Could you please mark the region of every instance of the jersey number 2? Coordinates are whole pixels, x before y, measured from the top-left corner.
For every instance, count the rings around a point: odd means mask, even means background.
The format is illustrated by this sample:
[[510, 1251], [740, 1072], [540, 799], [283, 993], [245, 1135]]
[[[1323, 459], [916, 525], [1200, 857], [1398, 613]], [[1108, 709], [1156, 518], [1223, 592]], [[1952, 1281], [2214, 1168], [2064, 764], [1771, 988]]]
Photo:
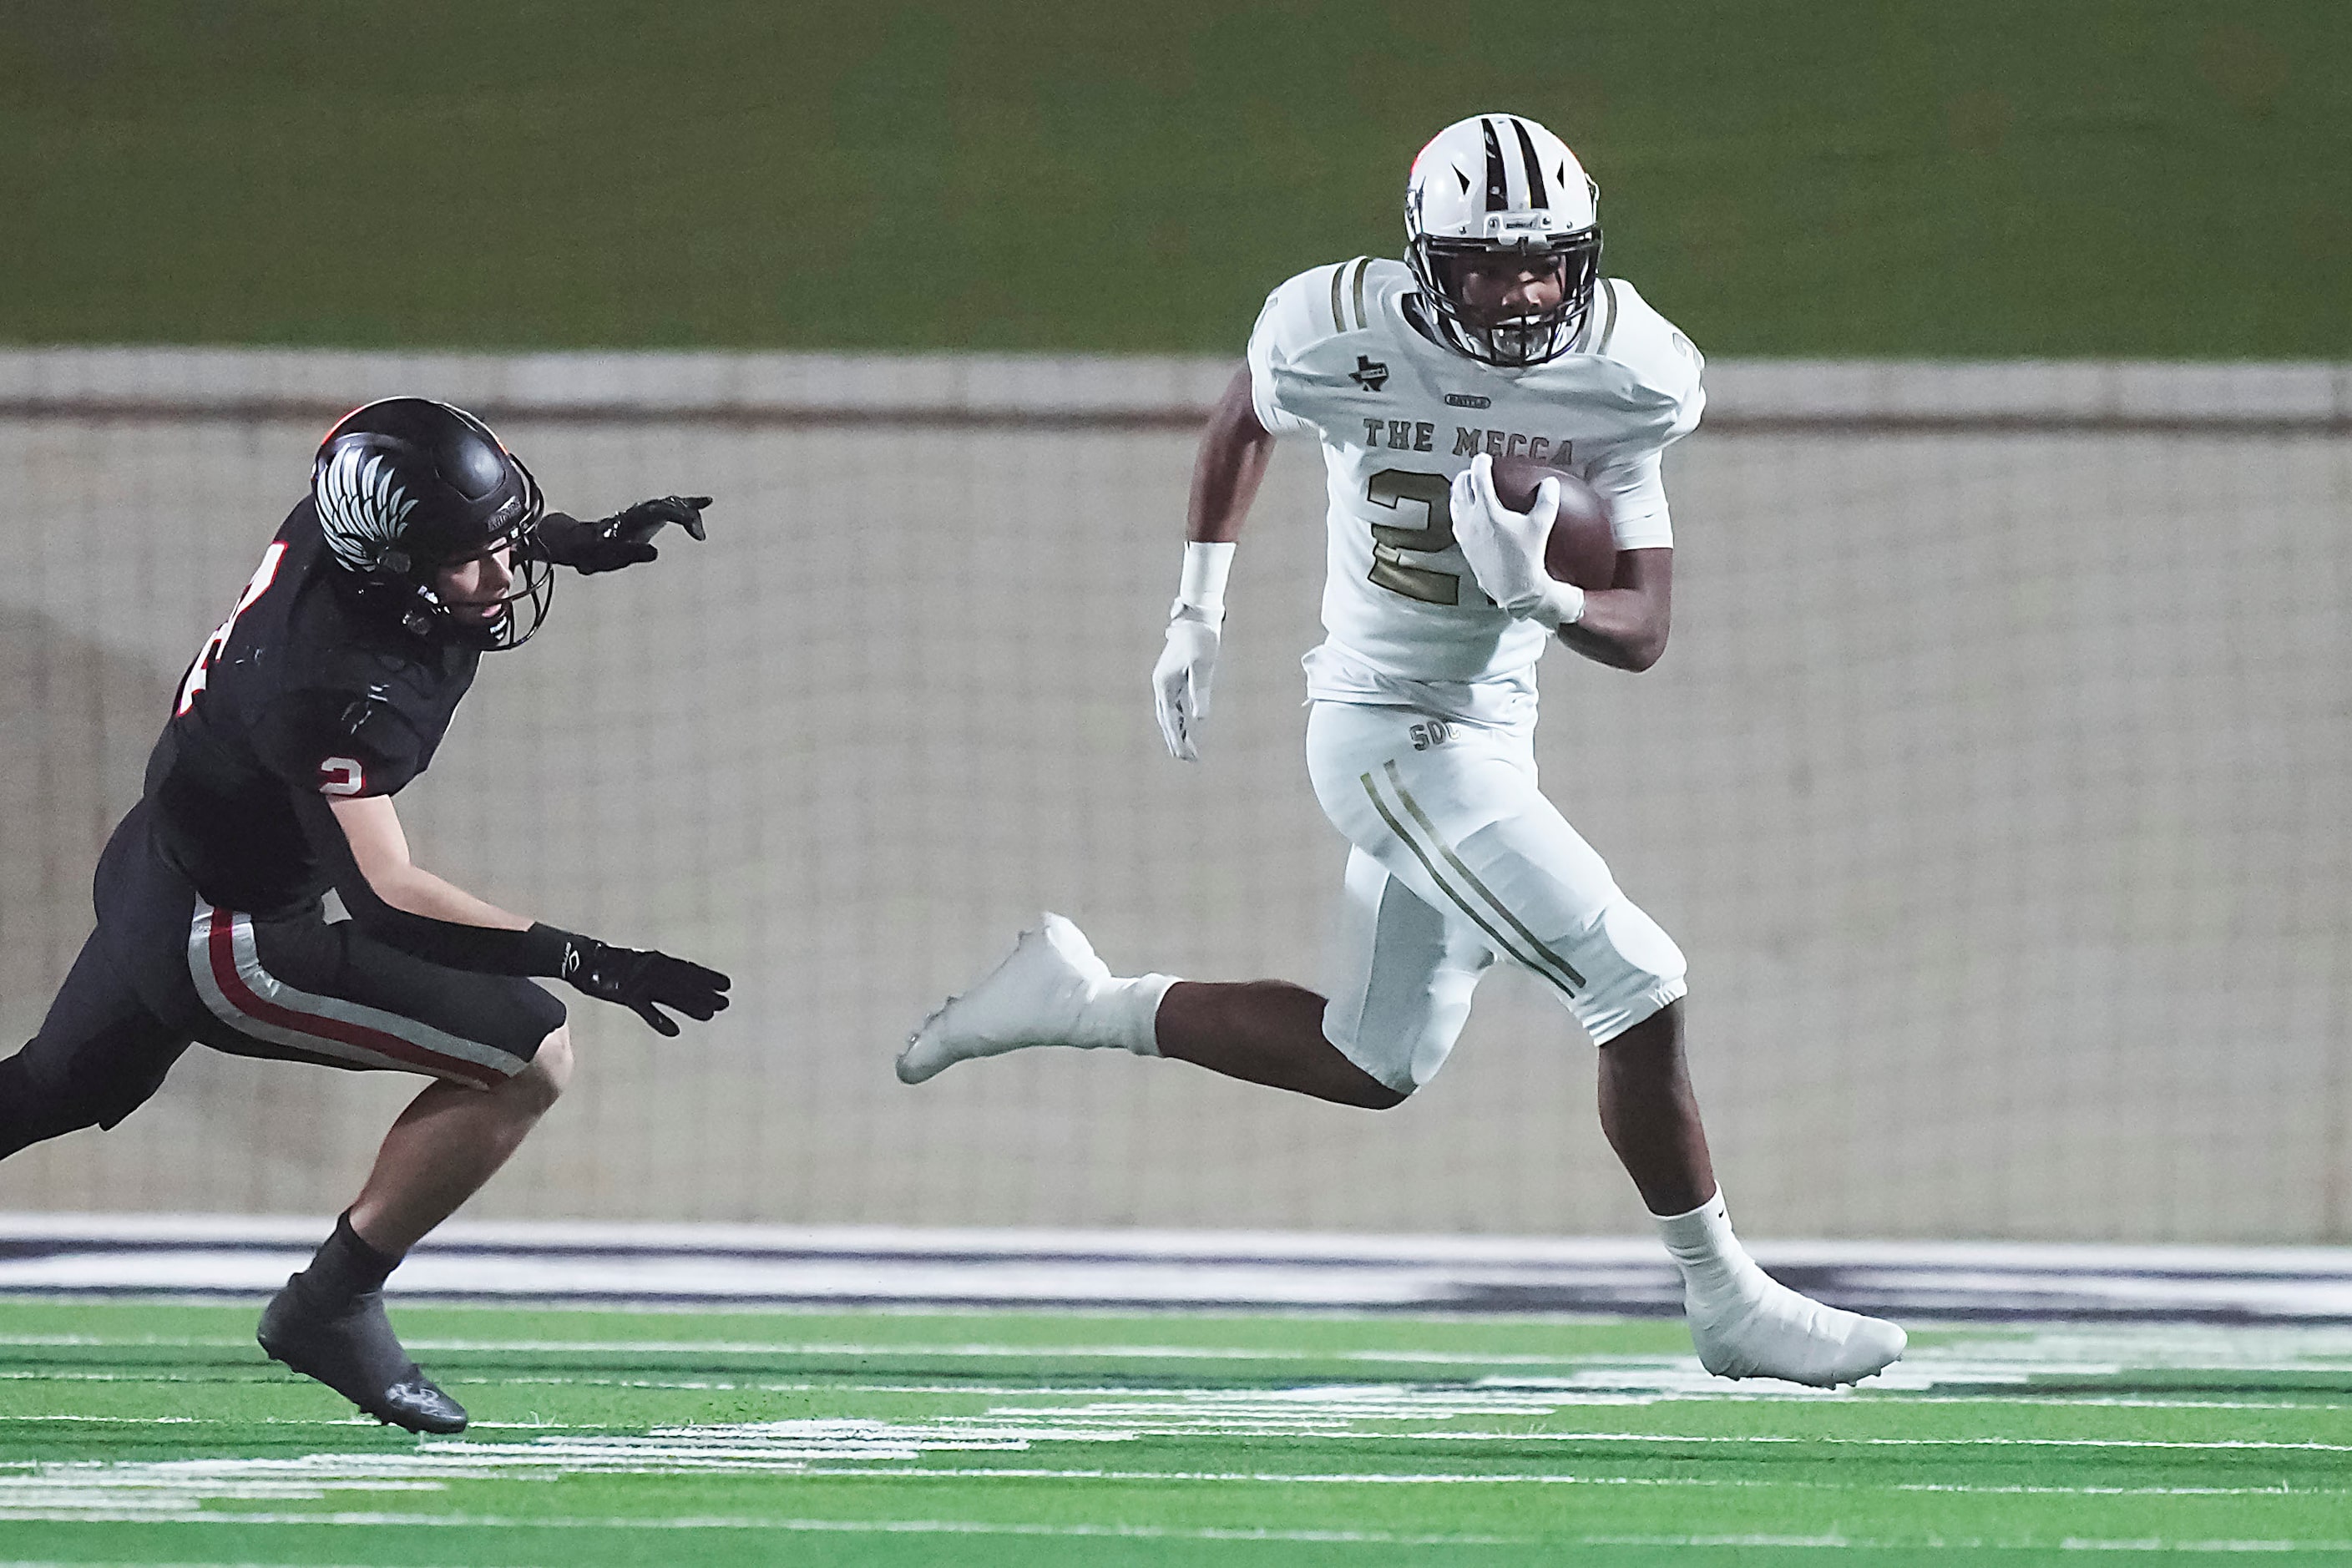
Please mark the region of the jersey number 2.
[[225, 650], [238, 617], [270, 587], [289, 545], [283, 541], [273, 542], [265, 553], [261, 563], [239, 597], [230, 616], [207, 638], [184, 680], [175, 707], [175, 717], [186, 714], [206, 685], [209, 663]]
[[1373, 564], [1368, 575], [1370, 582], [1409, 598], [1435, 605], [1454, 605], [1460, 603], [1459, 574], [1406, 564], [1402, 552], [1438, 553], [1454, 546], [1449, 506], [1451, 481], [1443, 475], [1389, 468], [1371, 475], [1367, 487], [1367, 501], [1393, 510], [1403, 501], [1420, 502], [1426, 509], [1426, 525], [1417, 528], [1373, 523]]

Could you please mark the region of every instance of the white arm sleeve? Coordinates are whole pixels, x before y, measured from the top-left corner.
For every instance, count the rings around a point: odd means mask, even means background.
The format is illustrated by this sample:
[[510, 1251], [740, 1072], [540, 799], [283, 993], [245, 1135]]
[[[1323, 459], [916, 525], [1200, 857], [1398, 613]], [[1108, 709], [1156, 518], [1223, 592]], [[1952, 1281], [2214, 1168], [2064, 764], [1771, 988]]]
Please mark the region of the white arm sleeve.
[[1585, 477], [1610, 507], [1613, 531], [1619, 550], [1671, 548], [1674, 543], [1669, 509], [1662, 479], [1662, 448], [1647, 447], [1622, 455], [1612, 454], [1595, 465]]
[[1653, 394], [1670, 401], [1671, 414], [1662, 431], [1601, 451], [1583, 475], [1610, 505], [1619, 549], [1672, 548], [1673, 539], [1670, 515], [1662, 479], [1663, 449], [1691, 432], [1700, 422], [1706, 402], [1702, 381], [1705, 361], [1697, 349], [1622, 279], [1609, 279], [1606, 285], [1619, 312], [1612, 355], [1634, 373]]

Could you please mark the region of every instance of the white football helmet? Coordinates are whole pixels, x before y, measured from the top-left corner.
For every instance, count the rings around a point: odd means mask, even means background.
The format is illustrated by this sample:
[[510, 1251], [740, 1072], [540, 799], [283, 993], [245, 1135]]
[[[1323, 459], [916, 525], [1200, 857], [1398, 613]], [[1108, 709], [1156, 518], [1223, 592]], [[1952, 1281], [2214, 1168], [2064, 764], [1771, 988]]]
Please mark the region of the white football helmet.
[[[1434, 319], [1431, 323], [1456, 351], [1483, 363], [1511, 369], [1542, 363], [1566, 352], [1584, 321], [1599, 274], [1601, 237], [1597, 219], [1598, 189], [1565, 143], [1539, 124], [1519, 116], [1492, 112], [1463, 120], [1440, 132], [1417, 155], [1411, 172], [1405, 205], [1409, 263]], [[1562, 287], [1561, 303], [1547, 311], [1482, 321], [1465, 308], [1457, 274], [1463, 258], [1507, 255], [1558, 272]]]

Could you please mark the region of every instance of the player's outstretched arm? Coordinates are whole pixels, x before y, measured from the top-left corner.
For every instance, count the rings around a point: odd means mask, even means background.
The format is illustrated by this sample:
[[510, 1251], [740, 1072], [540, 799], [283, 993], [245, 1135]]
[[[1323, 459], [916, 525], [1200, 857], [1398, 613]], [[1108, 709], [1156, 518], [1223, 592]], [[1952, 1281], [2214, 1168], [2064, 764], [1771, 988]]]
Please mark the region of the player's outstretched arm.
[[1179, 595], [1171, 609], [1166, 642], [1152, 676], [1157, 718], [1171, 756], [1183, 761], [1198, 761], [1197, 731], [1208, 713], [1223, 615], [1223, 593], [1234, 545], [1270, 460], [1275, 439], [1255, 416], [1249, 369], [1238, 370], [1215, 407], [1197, 451], [1188, 510], [1187, 542]]
[[[413, 863], [404, 832], [391, 796], [378, 795], [324, 800], [358, 874], [354, 889], [345, 889], [346, 877], [337, 876], [338, 892], [361, 891], [363, 904], [373, 900], [395, 911], [445, 925], [497, 932], [526, 932], [533, 922], [487, 902]], [[365, 931], [370, 923], [358, 908], [349, 910]]]
[[674, 522], [698, 542], [708, 537], [700, 512], [713, 505], [711, 496], [669, 496], [640, 501], [608, 518], [588, 522], [561, 512], [551, 512], [540, 520], [535, 535], [549, 559], [589, 575], [656, 559], [659, 552], [650, 541], [665, 526]]
[[675, 1037], [679, 1027], [660, 1007], [706, 1021], [729, 1005], [730, 978], [716, 971], [659, 952], [622, 948], [512, 915], [415, 865], [390, 796], [327, 797], [304, 794], [296, 796], [307, 838], [327, 864], [352, 923], [373, 939], [446, 967], [487, 973], [562, 978], [588, 995], [630, 1007], [660, 1033]]

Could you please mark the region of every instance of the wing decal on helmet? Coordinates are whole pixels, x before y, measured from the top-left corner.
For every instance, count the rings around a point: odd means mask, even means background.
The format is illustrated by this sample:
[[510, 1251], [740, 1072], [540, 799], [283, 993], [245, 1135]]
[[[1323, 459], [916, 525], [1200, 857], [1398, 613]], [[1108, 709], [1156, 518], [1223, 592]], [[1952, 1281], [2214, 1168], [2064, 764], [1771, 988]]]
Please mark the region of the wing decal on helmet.
[[1550, 202], [1535, 148], [1526, 122], [1514, 116], [1512, 123], [1522, 155], [1528, 188], [1530, 206], [1538, 211], [1549, 208]]
[[379, 568], [387, 551], [396, 543], [404, 521], [417, 505], [395, 481], [386, 457], [355, 444], [340, 447], [330, 459], [315, 490], [326, 539], [338, 562], [350, 570], [364, 572]]

